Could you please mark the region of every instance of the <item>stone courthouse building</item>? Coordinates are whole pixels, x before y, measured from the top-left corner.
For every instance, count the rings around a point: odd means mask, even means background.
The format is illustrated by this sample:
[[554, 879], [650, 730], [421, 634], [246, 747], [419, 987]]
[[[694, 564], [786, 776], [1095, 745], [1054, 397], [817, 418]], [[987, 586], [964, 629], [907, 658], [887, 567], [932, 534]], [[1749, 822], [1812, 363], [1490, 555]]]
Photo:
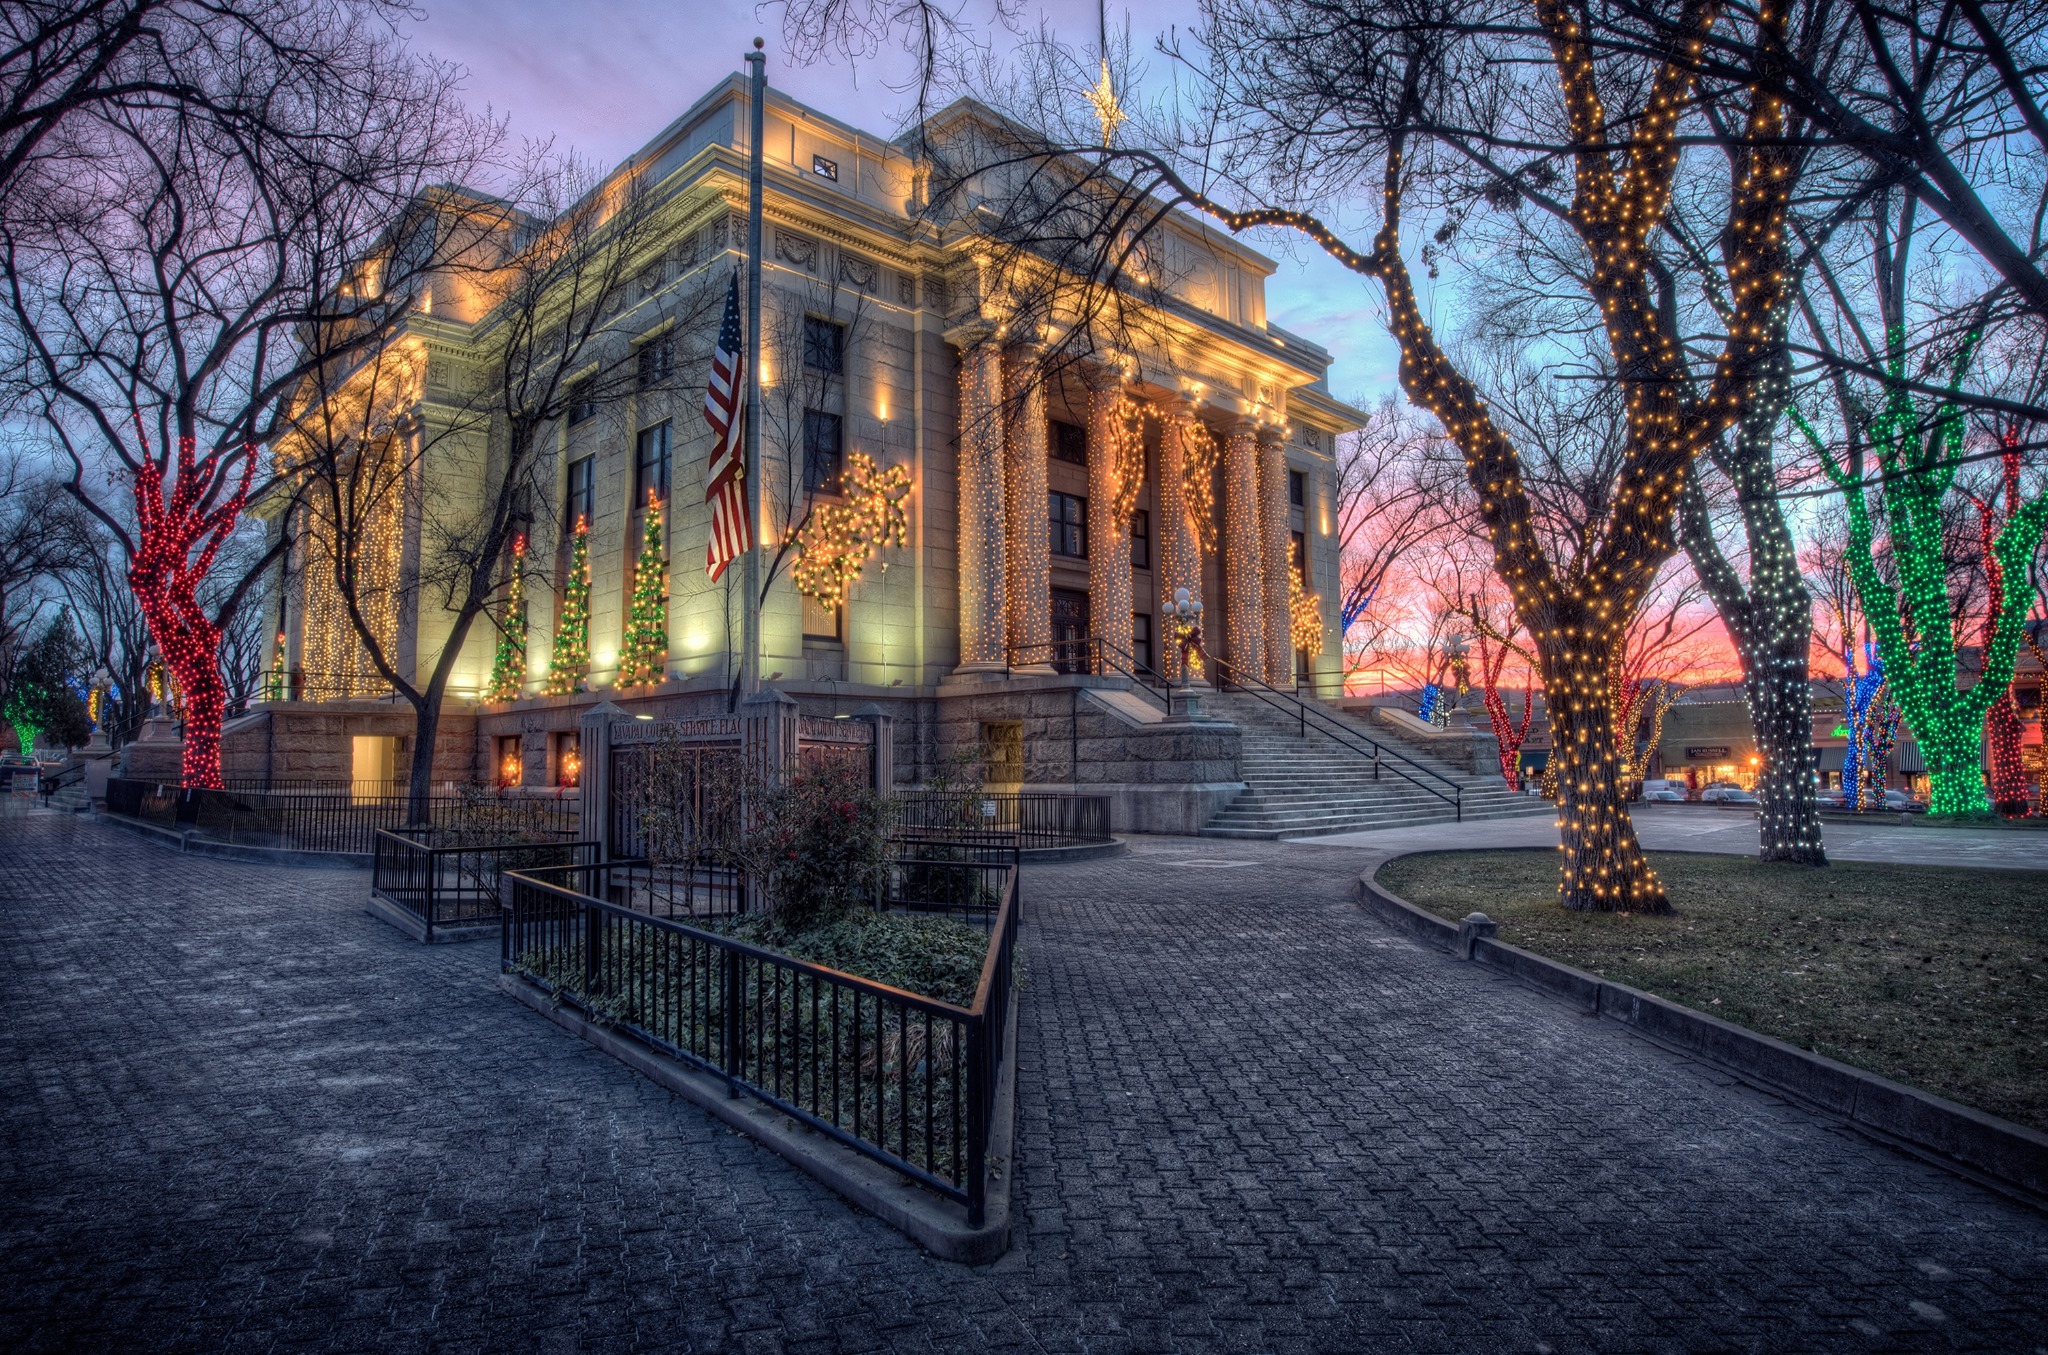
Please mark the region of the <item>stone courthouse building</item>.
[[[1203, 601], [1206, 653], [1280, 688], [1311, 678], [1334, 692], [1339, 675], [1336, 437], [1362, 420], [1327, 391], [1328, 353], [1270, 321], [1264, 289], [1274, 262], [1190, 216], [1176, 212], [1130, 252], [1143, 320], [1076, 361], [1057, 324], [1022, 323], [1008, 304], [1022, 256], [1004, 256], [977, 205], [948, 215], [930, 211], [931, 168], [913, 148], [946, 145], [1001, 121], [974, 102], [955, 103], [910, 137], [884, 140], [771, 93], [764, 141], [762, 557], [776, 567], [762, 611], [762, 677], [814, 717], [890, 714], [896, 780], [918, 780], [959, 747], [986, 745], [999, 783], [1113, 792], [1117, 827], [1196, 828], [1243, 788], [1230, 721], [1172, 719], [1120, 670], [1175, 668], [1160, 606], [1181, 586]], [[744, 263], [749, 109], [744, 80], [724, 81], [637, 153], [601, 192], [631, 177], [655, 224], [617, 297], [612, 362], [654, 377], [601, 407], [571, 403], [550, 429], [527, 551], [527, 666], [516, 697], [488, 700], [500, 614], [472, 629], [454, 669], [435, 777], [558, 787], [576, 774], [580, 715], [601, 700], [665, 719], [726, 711], [738, 666], [738, 565], [717, 583], [706, 577], [704, 374], [729, 276]], [[406, 353], [406, 406], [390, 424], [412, 457], [401, 508], [361, 550], [376, 625], [401, 668], [424, 679], [449, 635], [449, 616], [428, 586], [434, 515], [473, 496], [499, 425], [456, 426], [492, 373], [497, 315], [489, 281], [449, 273], [424, 291], [388, 351]], [[228, 774], [402, 776], [410, 759], [411, 712], [374, 673], [319, 561], [319, 514], [271, 505], [306, 541], [274, 600], [281, 680], [271, 700], [227, 732]], [[867, 559], [836, 607], [799, 594], [792, 570], [808, 523], [844, 497], [859, 458], [908, 476], [904, 539]], [[649, 493], [666, 502], [667, 656], [659, 682], [618, 683]], [[577, 520], [588, 524], [588, 670], [578, 691], [545, 696]]]

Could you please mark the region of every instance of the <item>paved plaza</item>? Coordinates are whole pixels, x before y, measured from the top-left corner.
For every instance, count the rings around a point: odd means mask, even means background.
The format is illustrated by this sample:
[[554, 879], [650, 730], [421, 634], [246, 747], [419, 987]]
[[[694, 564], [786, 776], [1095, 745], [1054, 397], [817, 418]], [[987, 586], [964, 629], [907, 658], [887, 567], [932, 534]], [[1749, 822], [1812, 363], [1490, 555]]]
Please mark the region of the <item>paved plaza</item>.
[[0, 1351], [137, 1351], [1877, 1351], [2048, 1351], [2048, 1217], [1384, 929], [1349, 900], [1355, 872], [1388, 848], [1153, 839], [1109, 861], [1026, 869], [1015, 1250], [985, 1269], [940, 1263], [760, 1148], [497, 993], [493, 944], [420, 947], [362, 913], [367, 876], [185, 858], [79, 818], [14, 810], [0, 818], [0, 1069], [4, 1069]]
[[[1892, 822], [1859, 823], [1831, 819], [1824, 824], [1825, 843], [1831, 859], [1899, 864], [1955, 865], [2032, 870], [2048, 869], [2048, 830], [2025, 828], [1962, 829]], [[1364, 848], [1376, 856], [1444, 848], [1555, 847], [1558, 839], [1552, 818], [1540, 815], [1520, 818], [1479, 820], [1457, 826], [1439, 823], [1303, 839], [1318, 846]], [[1753, 809], [1637, 804], [1629, 808], [1640, 839], [1646, 848], [1751, 855], [1758, 849], [1758, 829]]]

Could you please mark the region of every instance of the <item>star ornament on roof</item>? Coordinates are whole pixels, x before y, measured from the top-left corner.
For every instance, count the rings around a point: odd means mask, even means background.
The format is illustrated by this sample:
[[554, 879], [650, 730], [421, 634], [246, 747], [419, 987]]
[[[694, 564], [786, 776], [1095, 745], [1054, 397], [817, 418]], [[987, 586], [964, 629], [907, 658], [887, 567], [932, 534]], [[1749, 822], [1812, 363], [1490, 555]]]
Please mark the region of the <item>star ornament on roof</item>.
[[1101, 63], [1099, 81], [1086, 94], [1101, 128], [1101, 140], [1104, 147], [1111, 147], [1116, 132], [1128, 119], [1117, 96], [1106, 56]]

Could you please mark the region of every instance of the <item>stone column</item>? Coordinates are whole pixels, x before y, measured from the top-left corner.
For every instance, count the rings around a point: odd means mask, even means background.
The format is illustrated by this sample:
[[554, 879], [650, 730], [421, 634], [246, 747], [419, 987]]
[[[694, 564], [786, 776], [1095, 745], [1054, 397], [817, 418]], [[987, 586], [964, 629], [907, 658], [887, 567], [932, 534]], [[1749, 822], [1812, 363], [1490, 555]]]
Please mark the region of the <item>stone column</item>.
[[1265, 680], [1275, 687], [1292, 688], [1294, 680], [1294, 648], [1291, 636], [1289, 577], [1292, 560], [1287, 470], [1282, 429], [1269, 423], [1258, 430], [1258, 450], [1262, 568], [1265, 610]]
[[1007, 578], [1006, 591], [1008, 659], [1015, 671], [1037, 673], [1052, 673], [1051, 656], [1047, 456], [1048, 424], [1041, 343], [1028, 341], [1010, 345], [1003, 354]]
[[1265, 678], [1266, 611], [1263, 583], [1264, 555], [1256, 420], [1248, 416], [1238, 418], [1229, 432], [1223, 455], [1225, 506], [1223, 553], [1227, 659], [1232, 675], [1249, 680]]
[[[1188, 442], [1199, 422], [1196, 404], [1183, 400], [1167, 414], [1162, 432], [1155, 475], [1155, 500], [1159, 522], [1156, 530], [1158, 554], [1156, 568], [1161, 606], [1175, 597], [1177, 589], [1186, 588], [1192, 599], [1201, 600], [1202, 569], [1198, 538], [1189, 517], [1185, 487], [1189, 453]], [[1183, 677], [1179, 652], [1163, 620], [1155, 620], [1157, 668], [1162, 675], [1176, 681]]]
[[579, 720], [578, 754], [580, 761], [578, 793], [579, 801], [579, 839], [599, 842], [598, 861], [611, 860], [611, 731], [614, 720], [630, 719], [630, 712], [610, 701], [604, 701], [583, 711]]
[[946, 336], [961, 347], [957, 523], [960, 660], [957, 673], [1002, 672], [1006, 669], [1006, 511], [1002, 365], [991, 327], [978, 326]]
[[1116, 453], [1126, 398], [1121, 370], [1108, 364], [1090, 367], [1085, 376], [1090, 394], [1087, 429], [1089, 501], [1087, 516], [1089, 567], [1090, 624], [1093, 632], [1107, 643], [1106, 661], [1119, 665], [1127, 664], [1133, 640], [1130, 518], [1119, 511], [1120, 501], [1135, 501], [1137, 484], [1126, 484], [1126, 476], [1142, 475], [1142, 456], [1133, 467], [1120, 464]]

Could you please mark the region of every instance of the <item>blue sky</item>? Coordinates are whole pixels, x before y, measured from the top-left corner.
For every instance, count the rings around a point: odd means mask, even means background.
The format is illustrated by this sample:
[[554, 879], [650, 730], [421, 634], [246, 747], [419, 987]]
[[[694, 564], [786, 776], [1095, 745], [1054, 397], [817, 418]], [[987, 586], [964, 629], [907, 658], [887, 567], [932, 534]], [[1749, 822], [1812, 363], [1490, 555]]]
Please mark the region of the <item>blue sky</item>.
[[[890, 85], [909, 69], [900, 52], [885, 50], [855, 65], [839, 59], [797, 68], [778, 56], [780, 8], [648, 0], [425, 0], [426, 19], [412, 33], [420, 46], [469, 70], [465, 93], [472, 104], [508, 118], [514, 138], [546, 140], [608, 165], [643, 144], [725, 74], [737, 70], [755, 34], [769, 39], [769, 80], [803, 102], [861, 128], [884, 134], [895, 132], [906, 98]], [[1378, 319], [1376, 289], [1315, 251], [1261, 243], [1281, 264], [1268, 285], [1269, 312], [1276, 323], [1312, 338], [1334, 354], [1330, 386], [1338, 397], [1371, 400], [1394, 391], [1395, 350]], [[1133, 47], [1143, 54], [1156, 35], [1193, 19], [1193, 5], [1182, 0], [1151, 0], [1138, 6], [1110, 8], [1111, 24], [1130, 23]], [[1097, 7], [1086, 0], [1044, 0], [1035, 10], [1061, 39], [1080, 45], [1094, 41]], [[980, 18], [978, 0], [969, 0], [963, 18]]]

